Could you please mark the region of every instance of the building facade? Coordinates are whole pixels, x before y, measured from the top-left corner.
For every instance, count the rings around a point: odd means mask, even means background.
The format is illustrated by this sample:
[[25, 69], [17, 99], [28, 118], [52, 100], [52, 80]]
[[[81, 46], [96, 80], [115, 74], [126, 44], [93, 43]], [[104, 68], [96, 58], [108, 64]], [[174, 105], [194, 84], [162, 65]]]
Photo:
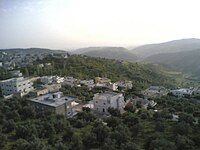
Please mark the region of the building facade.
[[103, 114], [109, 114], [108, 110], [109, 108], [113, 108], [118, 110], [122, 113], [124, 111], [125, 103], [123, 94], [119, 93], [109, 92], [105, 92], [103, 93], [99, 93], [95, 94], [93, 99], [94, 105], [94, 110]]
[[32, 83], [31, 80], [27, 78], [21, 77], [17, 78], [13, 78], [6, 80], [1, 81], [0, 84], [1, 89], [2, 93], [2, 94], [6, 99], [6, 97], [10, 97], [11, 95], [18, 94], [21, 96], [23, 96], [27, 94], [34, 89], [32, 85], [33, 85], [33, 81]]

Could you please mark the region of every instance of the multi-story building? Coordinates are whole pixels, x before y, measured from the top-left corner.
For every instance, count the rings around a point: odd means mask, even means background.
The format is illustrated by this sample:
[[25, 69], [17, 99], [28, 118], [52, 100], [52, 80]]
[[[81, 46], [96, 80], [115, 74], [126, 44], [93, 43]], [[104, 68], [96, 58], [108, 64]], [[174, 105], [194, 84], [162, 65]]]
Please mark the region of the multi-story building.
[[33, 84], [29, 78], [20, 77], [18, 78], [13, 78], [6, 80], [1, 81], [0, 84], [1, 89], [2, 93], [2, 94], [5, 98], [10, 97], [15, 94], [20, 94], [18, 95], [23, 96], [27, 94], [31, 91], [33, 90], [33, 86], [32, 86]]
[[125, 103], [123, 94], [119, 93], [111, 92], [106, 92], [102, 93], [99, 93], [95, 94], [93, 98], [94, 106], [94, 110], [104, 114], [109, 114], [108, 110], [109, 108], [113, 108], [118, 110], [122, 113], [124, 111]]

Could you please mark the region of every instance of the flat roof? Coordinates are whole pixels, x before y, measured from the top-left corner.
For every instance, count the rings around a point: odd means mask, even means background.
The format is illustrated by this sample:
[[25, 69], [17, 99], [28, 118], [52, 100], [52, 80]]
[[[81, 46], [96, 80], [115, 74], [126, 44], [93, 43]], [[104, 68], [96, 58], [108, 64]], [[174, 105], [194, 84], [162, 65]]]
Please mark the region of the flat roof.
[[0, 81], [0, 83], [8, 82], [13, 81], [11, 82], [23, 81], [31, 79], [29, 78], [19, 77], [17, 78], [12, 78], [5, 80]]
[[51, 93], [49, 94], [48, 94], [35, 98], [30, 99], [28, 100], [36, 103], [39, 103], [45, 105], [47, 105], [53, 107], [57, 107], [62, 105], [66, 103], [67, 101], [67, 97], [55, 98], [53, 100], [52, 95]]

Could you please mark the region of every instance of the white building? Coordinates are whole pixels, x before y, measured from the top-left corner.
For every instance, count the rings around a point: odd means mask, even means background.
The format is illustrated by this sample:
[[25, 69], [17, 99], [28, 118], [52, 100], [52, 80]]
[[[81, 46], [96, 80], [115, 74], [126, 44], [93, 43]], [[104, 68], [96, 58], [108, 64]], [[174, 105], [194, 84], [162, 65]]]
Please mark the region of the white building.
[[179, 97], [183, 97], [187, 95], [192, 95], [193, 91], [193, 90], [187, 88], [183, 88], [181, 89], [171, 90], [170, 93], [171, 91], [172, 95]]
[[5, 98], [8, 97], [12, 96], [14, 94], [20, 94], [18, 95], [23, 96], [27, 94], [31, 91], [33, 90], [33, 86], [32, 86], [33, 84], [30, 79], [22, 77], [18, 77], [20, 78], [13, 78], [6, 80], [1, 81], [0, 84], [1, 89], [2, 93]]
[[21, 74], [20, 70], [12, 70], [14, 71], [10, 71], [10, 72], [13, 78], [14, 77], [22, 77], [22, 72]]
[[56, 83], [60, 83], [64, 82], [65, 78], [64, 77], [54, 76], [53, 78], [53, 82]]
[[94, 81], [95, 80], [90, 79], [92, 80], [81, 80], [80, 83], [81, 84], [85, 85], [90, 88], [93, 88], [95, 86]]
[[117, 91], [118, 89], [118, 87], [116, 83], [112, 83], [111, 82], [107, 83], [98, 83], [97, 82], [96, 87], [100, 87], [109, 89], [113, 91]]
[[148, 98], [160, 97], [164, 96], [168, 94], [168, 90], [161, 86], [150, 86], [149, 88], [143, 91], [142, 92], [143, 95]]
[[3, 67], [3, 63], [1, 61], [0, 63], [0, 67]]
[[119, 81], [115, 84], [119, 85], [117, 86], [124, 89], [132, 89], [133, 86], [132, 81], [128, 81], [122, 80], [123, 81]]
[[53, 81], [53, 76], [42, 76], [41, 78], [40, 76], [40, 81], [44, 84], [51, 84]]
[[76, 85], [77, 81], [77, 79], [72, 77], [66, 77], [64, 80], [64, 82], [62, 82], [62, 85], [68, 85], [72, 87]]
[[109, 92], [105, 92], [103, 93], [99, 93], [95, 94], [93, 98], [94, 104], [94, 110], [95, 110], [101, 113], [105, 114], [109, 114], [108, 110], [109, 108], [113, 108], [118, 110], [122, 113], [124, 109], [125, 105], [124, 97], [123, 94], [119, 93]]

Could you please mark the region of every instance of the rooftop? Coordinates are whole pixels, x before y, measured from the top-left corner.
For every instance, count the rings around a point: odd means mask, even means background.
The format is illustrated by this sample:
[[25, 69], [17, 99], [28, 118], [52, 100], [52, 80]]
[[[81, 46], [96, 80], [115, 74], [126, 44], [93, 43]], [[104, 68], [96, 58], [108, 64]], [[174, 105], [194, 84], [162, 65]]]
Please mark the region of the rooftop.
[[17, 78], [12, 78], [5, 80], [0, 81], [0, 83], [9, 82], [16, 82], [28, 80], [30, 78], [19, 77]]
[[68, 101], [67, 97], [61, 97], [62, 93], [63, 92], [59, 92], [55, 93], [51, 94], [51, 93], [41, 96], [40, 96], [36, 98], [29, 99], [30, 101], [46, 105], [53, 107], [57, 107], [62, 105], [66, 103]]

